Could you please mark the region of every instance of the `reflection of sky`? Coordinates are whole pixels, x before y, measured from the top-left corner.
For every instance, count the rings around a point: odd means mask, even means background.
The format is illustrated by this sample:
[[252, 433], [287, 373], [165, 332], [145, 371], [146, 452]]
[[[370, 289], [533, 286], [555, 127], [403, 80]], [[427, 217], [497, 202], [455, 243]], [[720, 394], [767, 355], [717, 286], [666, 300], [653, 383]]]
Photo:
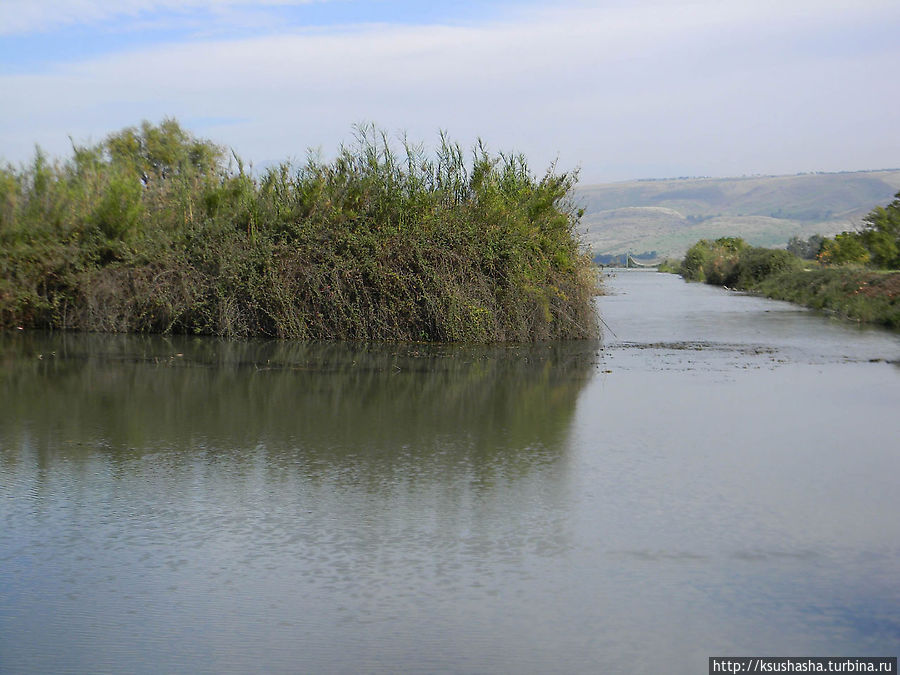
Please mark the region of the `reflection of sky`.
[[672, 275], [621, 273], [607, 281], [611, 295], [598, 299], [605, 318], [619, 334], [603, 352], [601, 375], [579, 400], [574, 464], [590, 463], [572, 492], [605, 495], [605, 508], [589, 517], [615, 558], [663, 578], [670, 587], [670, 602], [694, 601], [684, 612], [706, 615], [695, 639], [711, 653], [888, 653], [900, 634], [900, 589], [893, 562], [900, 559], [896, 443], [900, 430], [895, 408], [900, 396], [900, 373], [895, 366], [869, 359], [896, 359], [900, 350], [896, 333], [878, 329], [862, 330], [786, 304], [730, 294], [720, 289], [686, 284]]
[[[710, 654], [892, 654], [900, 635], [898, 455], [900, 374], [893, 365], [804, 356], [840, 353], [858, 334], [821, 319], [812, 347], [775, 364], [748, 356], [728, 369], [729, 349], [711, 350], [705, 365], [692, 371], [656, 367], [658, 350], [623, 348], [590, 379], [583, 359], [566, 360], [565, 345], [540, 362], [547, 345], [511, 350], [506, 370], [497, 354], [481, 360], [472, 349], [394, 345], [372, 358], [362, 378], [338, 364], [342, 346], [317, 348], [289, 343], [219, 343], [207, 340], [71, 336], [68, 351], [75, 361], [92, 361], [82, 392], [116, 383], [115, 370], [141, 373], [121, 380], [135, 392], [156, 372], [167, 375], [159, 395], [197, 394], [218, 411], [194, 421], [199, 428], [220, 424], [255, 397], [277, 411], [266, 419], [262, 407], [236, 421], [251, 431], [246, 442], [229, 444], [225, 434], [164, 432], [157, 397], [142, 398], [148, 415], [129, 415], [146, 447], [95, 443], [111, 425], [98, 416], [93, 426], [57, 425], [42, 435], [62, 441], [49, 451], [25, 433], [20, 444], [0, 435], [0, 584], [0, 654], [21, 672], [103, 671], [127, 662], [133, 672], [291, 670], [336, 671], [592, 672], [703, 672]], [[379, 448], [372, 417], [335, 443], [304, 435], [289, 417], [331, 391], [348, 428], [376, 401], [379, 387], [388, 398], [419, 392], [408, 430], [390, 430]], [[768, 303], [714, 292], [659, 275], [620, 276], [621, 291], [642, 314], [653, 313], [652, 292], [636, 283], [655, 281], [669, 289], [656, 298], [662, 304], [719, 312], [723, 296], [738, 314], [764, 313]], [[785, 325], [734, 319], [732, 332], [719, 325], [718, 345], [780, 344]], [[35, 336], [28, 357], [4, 360], [5, 367], [66, 377], [65, 368], [35, 358], [46, 344]], [[442, 423], [441, 412], [475, 396], [480, 385], [489, 414], [465, 413], [474, 425]], [[622, 336], [635, 343], [657, 340], [658, 323], [618, 313]], [[178, 350], [190, 365], [156, 366], [156, 358]], [[386, 422], [407, 427], [395, 413], [407, 407], [386, 404]], [[2, 422], [0, 432], [19, 427], [27, 408]], [[810, 312], [777, 312], [809, 327]], [[892, 345], [890, 332], [868, 334], [878, 346]], [[0, 394], [26, 391], [8, 377]], [[315, 391], [307, 398], [288, 395], [298, 386]], [[255, 382], [248, 397], [238, 385], [241, 378]], [[257, 366], [279, 364], [258, 379]]]
[[609, 294], [597, 300], [606, 325], [607, 360], [618, 363], [620, 367], [657, 369], [661, 366], [684, 370], [732, 368], [737, 365], [755, 368], [775, 366], [786, 363], [818, 363], [883, 361], [900, 362], [900, 335], [895, 331], [830, 318], [792, 303], [776, 301], [702, 284], [692, 284], [689, 292], [679, 293], [686, 283], [679, 277], [642, 271], [615, 271], [603, 278]]
[[[612, 359], [579, 400], [570, 464], [578, 469], [569, 491], [580, 497], [573, 527], [578, 548], [590, 541], [591, 553], [607, 575], [635, 592], [625, 610], [630, 616], [658, 610], [657, 618], [642, 617], [642, 634], [665, 640], [679, 634], [684, 642], [669, 653], [693, 650], [710, 654], [771, 653], [889, 653], [898, 639], [900, 595], [895, 563], [900, 557], [900, 524], [896, 518], [900, 503], [894, 483], [899, 466], [895, 439], [900, 437], [900, 424], [894, 410], [900, 395], [900, 376], [891, 365], [866, 363], [786, 364], [738, 367], [725, 373], [718, 366], [728, 355], [709, 356], [710, 365], [691, 371], [650, 367], [658, 355], [649, 350]], [[616, 594], [603, 586], [596, 594]]]

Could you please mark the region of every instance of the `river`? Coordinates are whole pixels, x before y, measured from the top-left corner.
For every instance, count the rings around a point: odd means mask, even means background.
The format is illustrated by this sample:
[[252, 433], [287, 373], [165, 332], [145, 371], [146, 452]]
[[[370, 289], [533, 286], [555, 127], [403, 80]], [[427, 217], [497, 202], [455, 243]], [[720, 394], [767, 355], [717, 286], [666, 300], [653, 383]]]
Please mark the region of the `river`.
[[900, 367], [900, 335], [847, 324], [797, 307], [642, 271], [621, 271], [606, 277], [607, 295], [597, 299], [606, 327], [604, 342], [499, 347], [223, 342], [205, 338], [0, 333], [0, 673], [454, 672], [461, 673], [704, 672], [712, 655], [896, 655], [900, 639]]

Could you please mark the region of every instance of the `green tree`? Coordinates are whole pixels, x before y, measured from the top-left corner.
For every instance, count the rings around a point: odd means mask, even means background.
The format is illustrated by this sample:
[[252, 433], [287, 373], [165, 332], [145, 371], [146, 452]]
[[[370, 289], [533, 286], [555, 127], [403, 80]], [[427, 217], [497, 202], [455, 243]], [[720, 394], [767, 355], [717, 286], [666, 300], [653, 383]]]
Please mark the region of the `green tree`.
[[898, 192], [892, 202], [886, 207], [876, 207], [864, 219], [864, 227], [860, 235], [862, 242], [871, 254], [871, 262], [879, 267], [895, 269], [900, 267], [900, 192]]
[[765, 279], [779, 273], [793, 270], [802, 266], [801, 261], [794, 255], [788, 251], [779, 249], [769, 249], [757, 247], [744, 249], [741, 253], [737, 266], [738, 288], [752, 288]]
[[826, 264], [840, 265], [847, 264], [867, 264], [872, 256], [863, 244], [861, 234], [852, 232], [843, 232], [830, 239], [826, 238], [822, 246], [822, 250], [817, 259]]
[[177, 176], [181, 177], [215, 175], [222, 173], [222, 163], [224, 156], [224, 149], [208, 141], [195, 138], [173, 119], [165, 119], [157, 126], [145, 120], [139, 128], [129, 127], [108, 137], [103, 146], [114, 164], [127, 167], [135, 171], [145, 184], [155, 180], [164, 180]]

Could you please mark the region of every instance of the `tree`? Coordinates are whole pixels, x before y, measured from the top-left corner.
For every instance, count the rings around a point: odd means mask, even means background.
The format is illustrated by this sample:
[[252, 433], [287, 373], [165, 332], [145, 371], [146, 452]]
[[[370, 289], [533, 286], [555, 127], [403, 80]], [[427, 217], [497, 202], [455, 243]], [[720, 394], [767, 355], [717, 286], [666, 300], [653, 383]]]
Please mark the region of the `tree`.
[[833, 239], [825, 239], [818, 257], [821, 262], [828, 264], [840, 265], [845, 264], [867, 264], [871, 257], [870, 253], [861, 241], [862, 237], [859, 233], [849, 232], [842, 232]]
[[223, 173], [224, 150], [211, 142], [198, 139], [184, 129], [173, 119], [165, 119], [158, 126], [144, 120], [140, 128], [130, 127], [109, 136], [103, 145], [115, 165], [126, 167], [134, 171], [145, 185], [152, 181], [166, 180], [173, 177], [208, 176]]
[[870, 253], [872, 263], [880, 267], [896, 269], [900, 266], [900, 192], [898, 192], [892, 202], [886, 207], [875, 207], [864, 219], [864, 227], [860, 235], [862, 242]]

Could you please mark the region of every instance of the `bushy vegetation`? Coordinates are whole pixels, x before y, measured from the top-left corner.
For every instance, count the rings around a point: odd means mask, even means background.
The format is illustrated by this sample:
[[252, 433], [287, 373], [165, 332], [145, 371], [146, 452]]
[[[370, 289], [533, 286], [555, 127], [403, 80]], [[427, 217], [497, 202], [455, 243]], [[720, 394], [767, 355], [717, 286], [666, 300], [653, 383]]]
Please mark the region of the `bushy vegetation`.
[[53, 162], [38, 150], [30, 167], [0, 169], [0, 325], [114, 332], [153, 332], [315, 339], [486, 341], [592, 337], [598, 332], [592, 302], [597, 277], [588, 256], [581, 250], [574, 231], [581, 214], [570, 200], [577, 175], [550, 170], [537, 179], [522, 156], [492, 156], [479, 144], [468, 163], [460, 147], [443, 137], [434, 156], [405, 141], [402, 154], [394, 151], [385, 135], [368, 126], [357, 130], [356, 142], [328, 163], [312, 157], [300, 167], [285, 163], [256, 177], [223, 148], [189, 134], [173, 120], [123, 130], [90, 147], [75, 147], [72, 158]]
[[832, 239], [814, 235], [805, 242], [797, 238], [791, 239], [786, 250], [751, 247], [740, 239], [726, 238], [713, 241], [701, 240], [689, 249], [679, 270], [685, 279], [738, 288], [828, 311], [860, 321], [877, 323], [900, 329], [900, 272], [895, 271], [900, 265], [900, 192], [894, 201], [886, 207], [877, 207], [865, 219], [863, 228], [858, 232], [843, 232]]
[[879, 324], [892, 328], [900, 328], [900, 272], [888, 272], [868, 270], [857, 267], [823, 267], [774, 275], [763, 280], [753, 289], [767, 297], [789, 301], [858, 321]]
[[868, 266], [880, 269], [900, 269], [900, 191], [892, 202], [885, 207], [877, 206], [864, 218], [863, 227], [858, 231], [846, 231], [836, 235], [833, 239], [825, 238], [822, 242], [817, 258], [825, 264], [839, 265], [848, 263]]
[[726, 237], [713, 241], [701, 240], [689, 249], [681, 265], [680, 272], [685, 279], [692, 281], [704, 281], [709, 284], [736, 287], [749, 287], [768, 274], [797, 266], [797, 258], [783, 250], [775, 250], [749, 246], [742, 238]]
[[657, 270], [662, 273], [680, 274], [680, 272], [682, 261], [676, 258], [666, 258], [657, 266]]

